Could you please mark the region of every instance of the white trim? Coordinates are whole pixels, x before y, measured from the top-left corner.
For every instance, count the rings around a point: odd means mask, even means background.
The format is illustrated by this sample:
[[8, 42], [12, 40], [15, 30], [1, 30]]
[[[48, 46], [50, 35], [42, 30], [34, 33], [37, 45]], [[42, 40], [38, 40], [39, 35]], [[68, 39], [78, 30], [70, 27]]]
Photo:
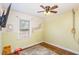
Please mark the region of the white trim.
[[[28, 48], [35, 45], [42, 43], [41, 40], [40, 42], [36, 42], [27, 46], [23, 46], [19, 48], [25, 49], [23, 48]], [[16, 48], [15, 48], [11, 50], [13, 51], [11, 52], [14, 52]]]
[[63, 47], [59, 45], [54, 44], [46, 42], [44, 42], [49, 44], [60, 48], [71, 52], [77, 54], [79, 54], [79, 52], [74, 51], [70, 49]]
[[39, 42], [37, 42], [27, 46], [21, 47], [21, 48], [25, 49], [23, 48], [27, 48], [38, 44], [43, 43], [41, 41]]

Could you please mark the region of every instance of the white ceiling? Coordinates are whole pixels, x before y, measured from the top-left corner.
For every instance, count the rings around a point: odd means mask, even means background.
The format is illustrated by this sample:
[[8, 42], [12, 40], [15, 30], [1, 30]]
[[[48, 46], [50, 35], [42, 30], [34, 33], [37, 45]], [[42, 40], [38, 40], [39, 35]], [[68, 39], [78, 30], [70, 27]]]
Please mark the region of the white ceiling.
[[[59, 12], [56, 14], [51, 14], [51, 16], [60, 14], [65, 12], [73, 8], [75, 8], [79, 6], [79, 3], [13, 3], [11, 7], [12, 9], [25, 13], [35, 16], [46, 18], [44, 17], [48, 17], [46, 16], [42, 13], [37, 13], [37, 11], [39, 11], [44, 10], [39, 6], [41, 5], [45, 5], [43, 6], [50, 5], [48, 6], [58, 5], [58, 8], [56, 10]], [[9, 3], [2, 3], [2, 6], [6, 8], [8, 7]]]

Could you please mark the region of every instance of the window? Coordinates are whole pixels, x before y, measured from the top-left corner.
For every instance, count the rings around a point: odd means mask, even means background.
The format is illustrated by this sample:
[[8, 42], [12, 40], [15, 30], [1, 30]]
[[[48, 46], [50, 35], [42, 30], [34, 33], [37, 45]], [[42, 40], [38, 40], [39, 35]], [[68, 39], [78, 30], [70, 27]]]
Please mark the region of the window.
[[19, 31], [20, 29], [19, 34], [19, 39], [26, 39], [30, 37], [31, 35], [31, 29], [30, 25], [31, 27], [30, 20], [25, 20], [21, 19], [19, 23], [21, 24], [19, 24], [20, 26]]

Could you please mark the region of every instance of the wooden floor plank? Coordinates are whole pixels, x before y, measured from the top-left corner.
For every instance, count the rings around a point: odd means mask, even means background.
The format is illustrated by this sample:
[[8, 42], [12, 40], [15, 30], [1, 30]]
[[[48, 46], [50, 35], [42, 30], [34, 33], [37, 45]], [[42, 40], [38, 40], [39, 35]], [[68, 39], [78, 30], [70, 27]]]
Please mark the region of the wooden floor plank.
[[49, 44], [44, 42], [40, 43], [40, 45], [41, 45], [53, 51], [54, 51], [60, 55], [78, 55], [76, 54], [71, 52], [60, 48]]

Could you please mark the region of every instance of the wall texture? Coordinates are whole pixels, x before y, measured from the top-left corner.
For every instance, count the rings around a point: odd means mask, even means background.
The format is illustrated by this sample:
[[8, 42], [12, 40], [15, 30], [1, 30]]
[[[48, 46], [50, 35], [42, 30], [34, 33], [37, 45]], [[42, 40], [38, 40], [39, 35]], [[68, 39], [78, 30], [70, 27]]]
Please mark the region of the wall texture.
[[45, 23], [45, 31], [44, 31], [46, 42], [50, 43], [51, 44], [57, 45], [68, 49], [79, 53], [79, 11], [78, 10], [74, 10], [76, 11], [76, 25], [75, 23], [76, 31], [76, 38], [74, 41], [73, 36], [71, 31], [73, 26], [72, 27], [73, 22], [72, 24], [73, 17], [72, 16], [72, 11], [70, 10], [71, 11], [67, 11], [67, 12], [62, 14], [55, 17], [56, 16], [48, 18], [47, 19]]
[[[43, 23], [40, 28], [35, 30], [33, 28], [38, 27], [41, 22], [42, 24], [42, 19], [40, 18], [28, 15], [27, 14], [16, 11], [13, 10], [11, 11], [10, 12], [7, 23], [6, 28], [3, 30], [2, 37], [3, 40], [1, 41], [3, 42], [2, 45], [3, 46], [7, 45], [11, 45], [13, 50], [12, 51], [16, 49], [17, 48], [24, 48], [28, 47], [32, 45], [38, 44], [38, 43], [42, 42], [43, 34], [42, 35], [43, 29]], [[31, 34], [31, 37], [27, 39], [28, 38], [24, 39], [18, 39], [19, 31], [18, 33], [19, 29], [19, 23], [20, 19], [32, 20], [31, 21], [31, 26], [32, 28], [33, 30]], [[9, 24], [13, 25], [12, 30], [10, 31], [8, 31], [7, 26]]]

